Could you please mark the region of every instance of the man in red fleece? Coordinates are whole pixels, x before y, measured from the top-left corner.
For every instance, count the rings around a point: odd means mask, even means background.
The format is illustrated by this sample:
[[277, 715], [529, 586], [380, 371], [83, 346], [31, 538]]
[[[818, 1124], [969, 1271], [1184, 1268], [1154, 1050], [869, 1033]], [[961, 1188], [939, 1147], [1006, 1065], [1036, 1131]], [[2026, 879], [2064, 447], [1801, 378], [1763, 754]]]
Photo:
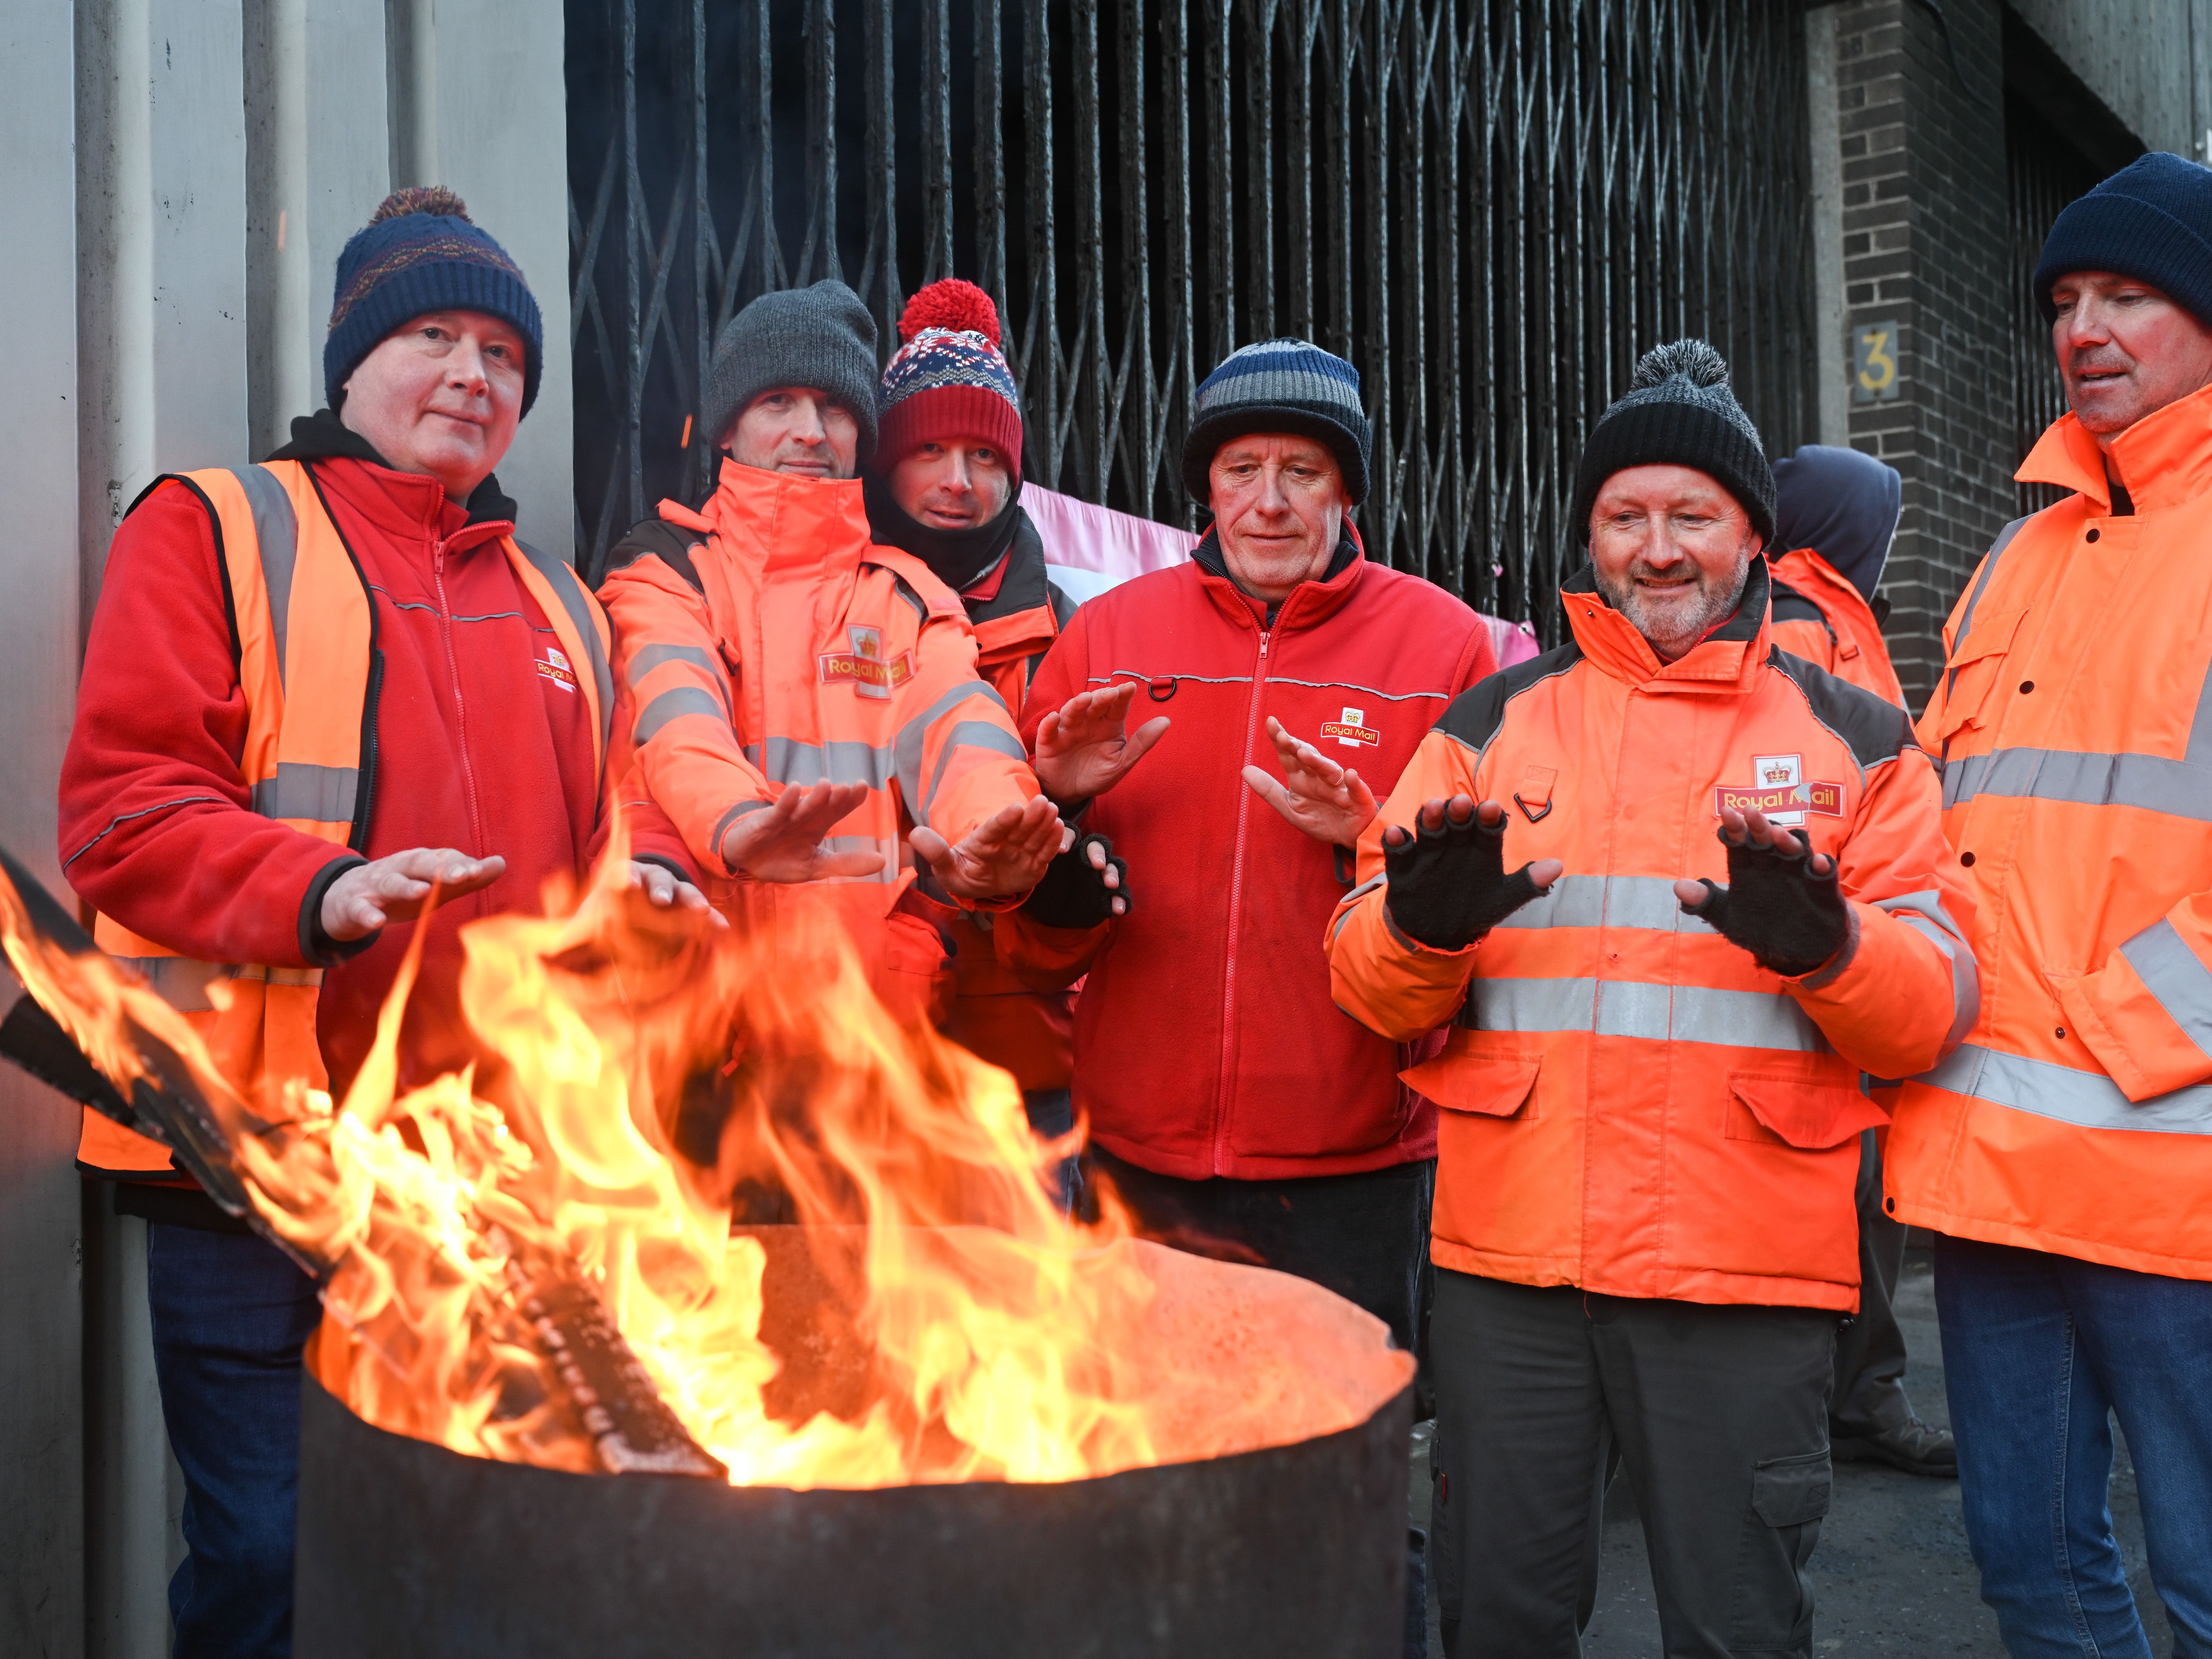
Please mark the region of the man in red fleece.
[[[376, 1017], [417, 925], [427, 937], [400, 1048], [404, 1082], [417, 1082], [475, 1057], [457, 1015], [460, 927], [473, 917], [541, 906], [548, 886], [577, 882], [600, 817], [607, 685], [605, 617], [566, 567], [514, 541], [514, 507], [490, 476], [537, 392], [542, 357], [540, 315], [519, 270], [449, 192], [422, 189], [393, 196], [341, 254], [325, 367], [331, 408], [293, 423], [293, 440], [264, 465], [161, 479], [137, 502], [115, 534], [89, 641], [60, 796], [60, 853], [71, 885], [100, 914], [102, 940], [140, 965], [269, 1098], [298, 1080], [344, 1088], [372, 1043]], [[301, 1347], [319, 1316], [315, 1284], [174, 1173], [158, 1148], [104, 1139], [83, 1149], [97, 1172], [125, 1176], [117, 1208], [149, 1220], [148, 1273], [157, 1370], [170, 1439], [185, 1475], [186, 1558], [169, 1587], [179, 1657], [289, 1654]], [[661, 902], [704, 903], [666, 869], [638, 866], [633, 878]], [[240, 1009], [258, 1010], [248, 1042], [227, 1029]]]

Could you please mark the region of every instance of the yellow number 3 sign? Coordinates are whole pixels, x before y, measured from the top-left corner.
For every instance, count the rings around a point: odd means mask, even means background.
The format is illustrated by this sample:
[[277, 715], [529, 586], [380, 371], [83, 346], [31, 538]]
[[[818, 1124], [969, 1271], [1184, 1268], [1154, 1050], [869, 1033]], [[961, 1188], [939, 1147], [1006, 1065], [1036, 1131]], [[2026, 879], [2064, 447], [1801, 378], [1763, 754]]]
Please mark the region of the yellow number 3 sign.
[[1895, 399], [1900, 395], [1898, 342], [1901, 326], [1894, 321], [1866, 325], [1856, 328], [1853, 400], [1861, 403]]

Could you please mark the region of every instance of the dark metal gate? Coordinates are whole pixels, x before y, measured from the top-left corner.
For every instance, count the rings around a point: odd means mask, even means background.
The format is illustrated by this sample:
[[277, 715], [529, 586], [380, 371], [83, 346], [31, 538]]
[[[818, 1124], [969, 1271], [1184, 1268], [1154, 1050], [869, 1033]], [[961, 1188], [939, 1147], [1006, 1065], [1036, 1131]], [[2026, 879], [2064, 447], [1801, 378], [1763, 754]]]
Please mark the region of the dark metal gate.
[[712, 454], [690, 420], [714, 331], [755, 294], [831, 275], [853, 283], [878, 316], [887, 355], [905, 295], [943, 274], [975, 279], [998, 301], [1024, 401], [1029, 478], [1149, 517], [1190, 523], [1178, 462], [1196, 380], [1234, 346], [1283, 332], [1314, 338], [1358, 364], [1376, 431], [1376, 488], [1360, 520], [1370, 550], [1501, 613], [1553, 628], [1573, 465], [1589, 422], [1622, 387], [1640, 349], [1686, 331], [1707, 334], [1730, 356], [1739, 393], [1777, 454], [1813, 435], [1803, 28], [1799, 8], [1765, 0], [568, 0], [568, 35], [579, 550], [593, 558], [660, 497], [703, 492]]

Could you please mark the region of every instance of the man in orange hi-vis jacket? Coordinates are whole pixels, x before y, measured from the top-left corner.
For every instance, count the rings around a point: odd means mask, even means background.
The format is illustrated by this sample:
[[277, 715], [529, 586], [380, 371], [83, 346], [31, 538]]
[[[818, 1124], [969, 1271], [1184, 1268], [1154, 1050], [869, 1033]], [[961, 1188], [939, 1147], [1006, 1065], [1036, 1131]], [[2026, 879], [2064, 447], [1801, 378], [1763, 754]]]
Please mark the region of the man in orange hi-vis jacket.
[[1889, 1193], [1899, 1219], [1936, 1230], [1936, 1291], [1969, 1542], [2010, 1652], [2148, 1655], [2106, 1501], [2116, 1413], [2136, 1471], [2149, 1568], [2180, 1654], [2212, 1655], [2212, 171], [2172, 155], [2145, 155], [2059, 215], [2033, 279], [2072, 405], [2033, 449], [2017, 476], [2074, 492], [2000, 534], [1944, 629], [1948, 659], [1918, 729], [1942, 769], [1945, 830], [1978, 897], [1972, 942], [1987, 980], [1982, 1013], [1963, 1048], [1902, 1088], [1887, 1150]]
[[938, 902], [969, 908], [1017, 902], [1072, 837], [1037, 787], [1004, 700], [976, 675], [976, 642], [958, 598], [911, 554], [873, 544], [857, 470], [873, 447], [876, 428], [875, 325], [858, 295], [837, 282], [760, 296], [730, 322], [718, 342], [702, 404], [702, 428], [727, 453], [714, 493], [697, 513], [669, 501], [617, 544], [600, 592], [617, 635], [614, 744], [619, 800], [646, 846], [676, 836], [717, 908], [741, 925], [804, 906], [841, 920], [886, 1002], [902, 1018], [922, 1019], [947, 986], [945, 943], [915, 884], [922, 873]]
[[1759, 441], [1711, 347], [1690, 340], [1650, 352], [1588, 441], [1574, 503], [1592, 562], [1564, 586], [1571, 642], [1487, 678], [1452, 702], [1360, 841], [1358, 877], [1326, 935], [1337, 1002], [1382, 1035], [1403, 1040], [1450, 1021], [1443, 1051], [1407, 1078], [1441, 1107], [1431, 1252], [1438, 1273], [1430, 1343], [1437, 1404], [1439, 1583], [1451, 1653], [1517, 1659], [1574, 1655], [1594, 1595], [1602, 1489], [1616, 1455], [1637, 1491], [1668, 1654], [1808, 1654], [1813, 1599], [1805, 1571], [1829, 1497], [1827, 1401], [1837, 1319], [1856, 1307], [1859, 1133], [1884, 1117], [1860, 1082], [1934, 1065], [1971, 1023], [1976, 978], [1963, 939], [1964, 892], [1941, 834], [1936, 778], [1900, 709], [1770, 647], [1765, 544], [1773, 532], [1773, 483]]

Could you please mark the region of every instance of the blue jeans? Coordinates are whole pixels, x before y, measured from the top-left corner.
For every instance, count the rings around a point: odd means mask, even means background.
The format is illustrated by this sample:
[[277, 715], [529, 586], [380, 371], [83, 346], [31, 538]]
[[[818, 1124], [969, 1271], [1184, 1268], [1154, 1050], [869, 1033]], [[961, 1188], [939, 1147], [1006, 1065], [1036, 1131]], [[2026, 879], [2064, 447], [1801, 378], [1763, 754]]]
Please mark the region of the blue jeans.
[[2110, 1420], [2116, 1413], [2136, 1468], [2151, 1575], [2173, 1632], [2176, 1659], [2212, 1659], [2212, 1284], [2148, 1274], [2030, 1250], [1937, 1236], [1935, 1281], [1952, 1425], [1957, 1439], [1966, 1528], [1983, 1587], [2012, 1659], [2148, 1659], [2151, 1650], [2123, 1570], [2107, 1498], [2114, 1451]]
[[148, 1279], [156, 1370], [168, 1437], [187, 1485], [182, 1522], [188, 1553], [168, 1586], [176, 1659], [288, 1659], [292, 1649], [293, 1563], [303, 1345], [321, 1317], [315, 1282], [260, 1237], [150, 1222], [148, 1231]]

